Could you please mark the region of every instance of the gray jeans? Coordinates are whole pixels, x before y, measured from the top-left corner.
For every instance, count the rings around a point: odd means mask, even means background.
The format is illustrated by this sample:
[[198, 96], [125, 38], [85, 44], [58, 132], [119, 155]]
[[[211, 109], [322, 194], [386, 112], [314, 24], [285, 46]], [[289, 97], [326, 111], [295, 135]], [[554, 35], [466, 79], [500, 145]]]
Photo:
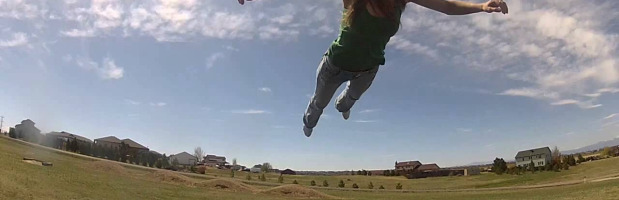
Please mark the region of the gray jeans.
[[331, 64], [326, 56], [324, 56], [317, 70], [317, 78], [315, 92], [310, 101], [304, 116], [303, 121], [306, 127], [313, 128], [317, 125], [319, 119], [322, 114], [324, 109], [329, 103], [334, 94], [341, 84], [348, 81], [346, 89], [339, 95], [336, 101], [336, 109], [340, 112], [344, 112], [350, 110], [357, 100], [359, 100], [361, 96], [371, 85], [378, 71], [378, 66], [369, 71], [359, 72], [351, 72], [343, 70], [338, 67]]

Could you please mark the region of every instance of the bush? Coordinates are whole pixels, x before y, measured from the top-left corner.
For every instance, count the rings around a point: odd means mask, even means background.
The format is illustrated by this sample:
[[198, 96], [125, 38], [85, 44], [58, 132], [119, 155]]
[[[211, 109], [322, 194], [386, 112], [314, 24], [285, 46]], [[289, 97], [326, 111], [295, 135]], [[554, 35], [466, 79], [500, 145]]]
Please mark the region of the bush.
[[324, 180], [323, 183], [324, 188], [325, 187], [329, 187], [329, 185], [327, 181], [328, 180]]
[[190, 165], [190, 172], [195, 173], [197, 173], [197, 171], [196, 167], [192, 165], [191, 167]]
[[297, 180], [295, 180], [294, 179], [293, 184], [298, 184]]
[[368, 189], [373, 189], [374, 187], [373, 183], [371, 181], [368, 185]]
[[284, 179], [282, 175], [281, 174], [278, 178], [278, 183], [283, 183], [284, 181]]
[[206, 170], [206, 167], [202, 166], [198, 167], [196, 171], [197, 171], [197, 173], [201, 174], [205, 174]]
[[338, 183], [338, 187], [342, 188], [345, 187], [345, 184], [343, 180], [340, 180], [339, 185]]
[[248, 174], [246, 177], [246, 180], [252, 180], [251, 175]]
[[359, 188], [357, 184], [355, 183], [353, 183], [352, 188], [356, 188], [355, 189]]
[[316, 186], [316, 183], [313, 179], [310, 183], [311, 186]]
[[230, 175], [233, 179], [235, 177], [235, 173], [234, 170], [231, 169], [230, 171]]
[[565, 163], [563, 163], [562, 169], [565, 170], [569, 170], [569, 165], [566, 161]]
[[401, 183], [397, 183], [396, 188], [397, 190], [401, 190], [403, 186], [402, 187]]
[[385, 189], [383, 185], [380, 185], [379, 189]]
[[262, 182], [266, 181], [266, 178], [264, 172], [260, 177], [260, 181], [264, 181]]

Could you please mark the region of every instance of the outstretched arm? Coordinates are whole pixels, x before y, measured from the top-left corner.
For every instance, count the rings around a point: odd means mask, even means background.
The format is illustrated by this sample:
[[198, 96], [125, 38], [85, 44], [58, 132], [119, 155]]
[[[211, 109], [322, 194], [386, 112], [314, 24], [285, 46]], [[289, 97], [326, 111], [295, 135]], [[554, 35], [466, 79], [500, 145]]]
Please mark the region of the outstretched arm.
[[453, 0], [406, 0], [409, 2], [415, 3], [421, 6], [449, 15], [463, 15], [481, 12], [486, 12], [490, 13], [495, 12], [501, 12], [504, 14], [508, 13], [508, 9], [506, 3], [501, 0], [490, 0], [485, 3], [475, 3]]

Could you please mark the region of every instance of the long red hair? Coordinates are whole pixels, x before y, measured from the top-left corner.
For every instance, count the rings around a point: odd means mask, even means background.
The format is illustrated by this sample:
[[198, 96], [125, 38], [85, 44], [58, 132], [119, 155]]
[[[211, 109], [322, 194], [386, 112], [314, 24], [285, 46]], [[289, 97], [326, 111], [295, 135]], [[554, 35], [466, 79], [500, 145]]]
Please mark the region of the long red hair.
[[345, 18], [343, 20], [348, 26], [352, 25], [355, 18], [360, 10], [366, 9], [368, 2], [375, 9], [384, 15], [385, 18], [390, 19], [396, 21], [397, 18], [396, 13], [396, 8], [403, 9], [407, 3], [403, 0], [352, 0], [347, 10]]

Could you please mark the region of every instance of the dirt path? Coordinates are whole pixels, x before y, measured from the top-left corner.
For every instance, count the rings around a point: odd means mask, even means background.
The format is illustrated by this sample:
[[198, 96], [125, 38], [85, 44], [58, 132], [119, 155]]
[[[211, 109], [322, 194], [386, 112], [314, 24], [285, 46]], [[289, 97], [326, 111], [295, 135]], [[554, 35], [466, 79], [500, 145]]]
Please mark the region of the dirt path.
[[[607, 176], [590, 178], [574, 181], [567, 181], [548, 184], [543, 184], [523, 186], [498, 187], [494, 188], [482, 188], [460, 189], [427, 189], [405, 190], [398, 190], [386, 189], [382, 190], [372, 189], [364, 189], [342, 188], [310, 186], [304, 186], [309, 188], [321, 190], [357, 191], [368, 192], [389, 192], [412, 193], [429, 193], [452, 192], [465, 192], [488, 191], [515, 190], [537, 189], [544, 188], [559, 187], [573, 185], [592, 183], [619, 179], [619, 174], [613, 174]], [[169, 170], [154, 168], [108, 160], [65, 151], [44, 146], [6, 137], [0, 137], [9, 140], [33, 147], [50, 151], [57, 153], [88, 160], [99, 161], [97, 160], [115, 162], [126, 167], [142, 169], [152, 171], [164, 171], [169, 172]], [[268, 186], [282, 186], [283, 184], [254, 181], [238, 180], [246, 184]], [[200, 178], [208, 178], [215, 179], [219, 177], [208, 175], [183, 172], [174, 172], [188, 176]]]

